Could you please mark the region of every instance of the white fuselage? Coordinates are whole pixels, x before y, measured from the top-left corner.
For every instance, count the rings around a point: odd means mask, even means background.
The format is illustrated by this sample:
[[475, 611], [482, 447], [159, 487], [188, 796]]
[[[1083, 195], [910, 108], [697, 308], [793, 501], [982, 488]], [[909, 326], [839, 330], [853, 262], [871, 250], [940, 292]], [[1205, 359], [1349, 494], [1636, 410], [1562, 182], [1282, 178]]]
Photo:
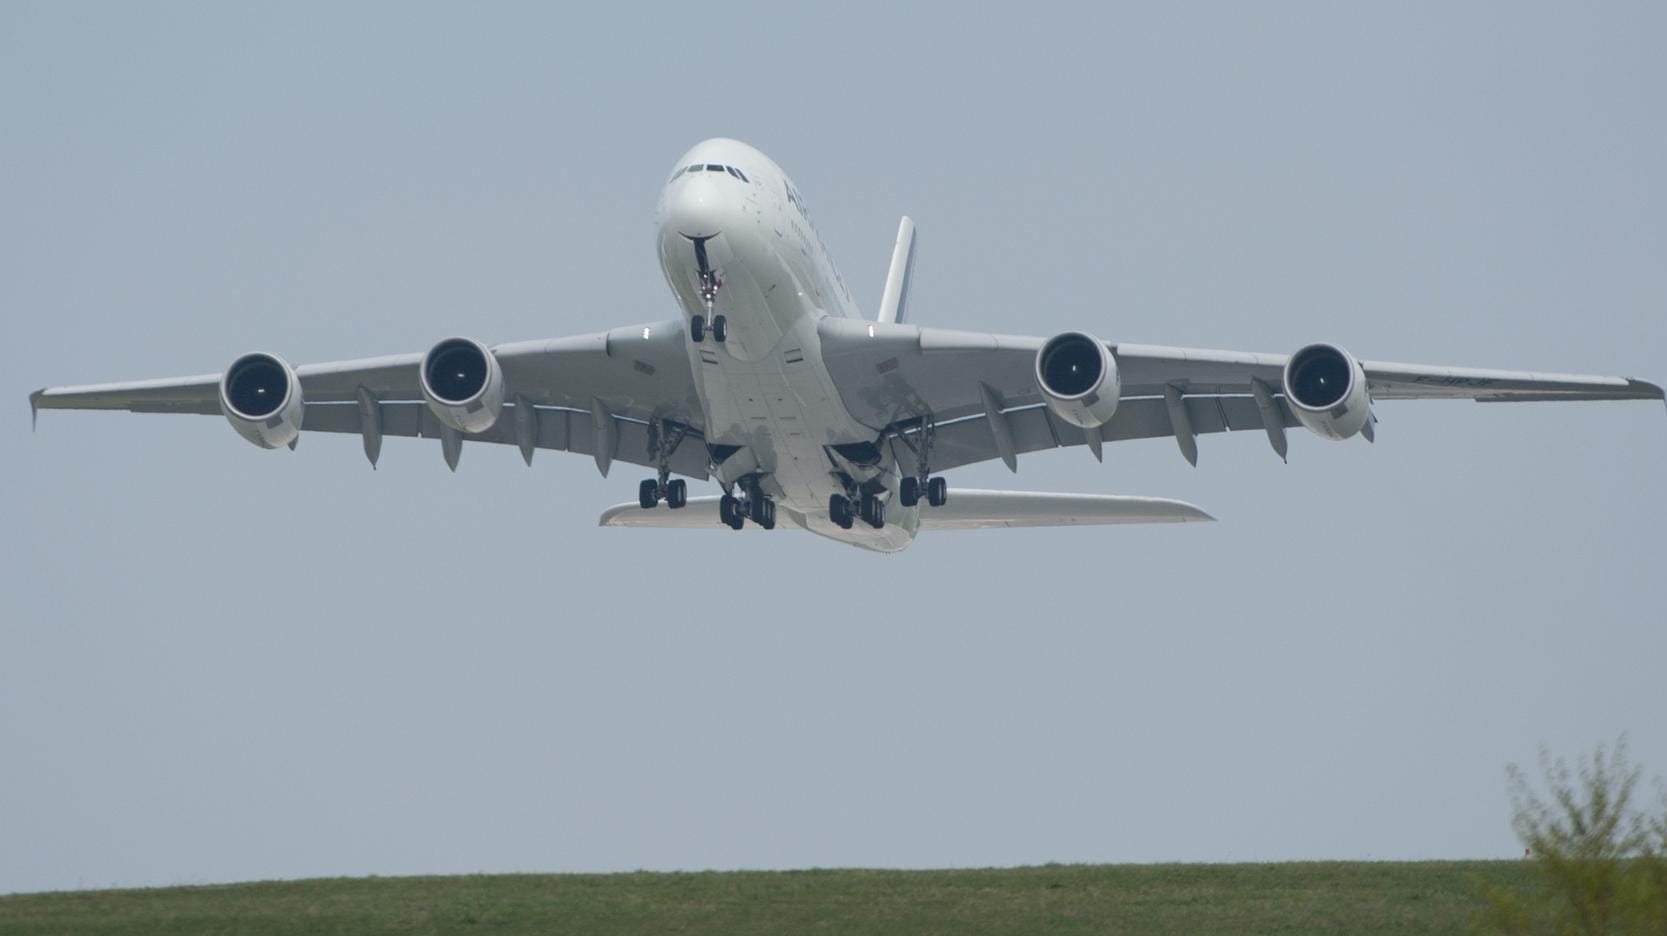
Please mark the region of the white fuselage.
[[[748, 474], [759, 476], [762, 489], [776, 500], [782, 519], [831, 538], [882, 551], [898, 551], [913, 541], [919, 508], [903, 509], [890, 494], [885, 526], [878, 530], [860, 521], [848, 531], [829, 520], [829, 498], [846, 491], [844, 479], [854, 473], [829, 446], [877, 442], [878, 431], [855, 421], [847, 410], [822, 359], [817, 323], [826, 316], [861, 317], [849, 290], [825, 248], [797, 190], [778, 165], [752, 147], [734, 140], [714, 139], [697, 144], [680, 159], [659, 200], [658, 249], [660, 263], [687, 323], [695, 316], [726, 316], [727, 339], [687, 343], [708, 445], [740, 447], [718, 467], [717, 480], [727, 485]], [[880, 463], [856, 473], [896, 491], [895, 460], [884, 445]], [[706, 272], [720, 283], [710, 309], [702, 292], [702, 260], [696, 244], [703, 248]]]

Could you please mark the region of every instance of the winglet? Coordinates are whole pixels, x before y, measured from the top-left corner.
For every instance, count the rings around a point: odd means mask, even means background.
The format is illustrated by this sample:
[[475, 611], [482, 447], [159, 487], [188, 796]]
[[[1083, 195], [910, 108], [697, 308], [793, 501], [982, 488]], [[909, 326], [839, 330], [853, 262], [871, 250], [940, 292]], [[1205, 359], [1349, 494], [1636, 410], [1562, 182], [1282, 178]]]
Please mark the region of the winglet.
[[29, 397], [31, 409], [31, 431], [35, 432], [38, 422], [38, 411], [40, 401], [46, 391], [46, 388], [42, 388], [31, 393]]

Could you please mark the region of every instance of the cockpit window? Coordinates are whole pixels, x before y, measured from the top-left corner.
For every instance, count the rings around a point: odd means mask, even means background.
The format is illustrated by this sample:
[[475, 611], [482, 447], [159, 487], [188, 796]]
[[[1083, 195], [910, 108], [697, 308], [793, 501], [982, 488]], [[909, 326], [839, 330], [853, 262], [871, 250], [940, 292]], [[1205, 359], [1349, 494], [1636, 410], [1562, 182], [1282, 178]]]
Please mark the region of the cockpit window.
[[669, 181], [674, 181], [685, 173], [693, 173], [705, 171], [714, 172], [725, 172], [742, 182], [750, 184], [748, 177], [740, 170], [735, 167], [715, 164], [695, 164], [677, 170]]

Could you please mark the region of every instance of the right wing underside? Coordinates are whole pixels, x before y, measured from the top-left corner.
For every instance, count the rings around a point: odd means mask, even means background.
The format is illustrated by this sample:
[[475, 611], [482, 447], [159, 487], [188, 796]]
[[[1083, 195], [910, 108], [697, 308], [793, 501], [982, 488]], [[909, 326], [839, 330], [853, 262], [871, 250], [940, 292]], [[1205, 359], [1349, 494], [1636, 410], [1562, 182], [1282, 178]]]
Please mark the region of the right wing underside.
[[[1176, 436], [1165, 399], [1147, 397], [1123, 399], [1111, 420], [1097, 430], [1083, 429], [1059, 419], [1043, 404], [1001, 411], [999, 418], [1005, 440], [998, 441], [996, 422], [983, 414], [936, 425], [929, 459], [934, 472], [1002, 457], [1006, 448], [1013, 456], [1060, 447], [1089, 444], [1091, 433], [1097, 433], [1103, 442]], [[1183, 398], [1193, 434], [1267, 430], [1257, 402], [1251, 396], [1202, 395]], [[920, 436], [919, 424], [909, 424], [892, 435], [894, 451], [905, 474], [915, 472], [917, 465], [915, 452]], [[1282, 398], [1274, 400], [1282, 429], [1300, 425]]]

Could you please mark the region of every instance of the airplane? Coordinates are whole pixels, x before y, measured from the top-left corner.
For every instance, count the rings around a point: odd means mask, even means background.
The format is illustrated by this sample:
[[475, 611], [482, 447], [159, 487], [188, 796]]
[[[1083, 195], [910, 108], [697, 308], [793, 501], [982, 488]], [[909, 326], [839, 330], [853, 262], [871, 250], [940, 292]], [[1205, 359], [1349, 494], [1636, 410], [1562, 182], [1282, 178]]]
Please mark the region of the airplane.
[[[538, 448], [590, 455], [604, 477], [615, 461], [655, 470], [639, 485], [639, 501], [607, 508], [600, 524], [621, 527], [775, 529], [778, 522], [879, 553], [901, 551], [923, 530], [1205, 521], [1214, 519], [1193, 504], [1161, 498], [949, 489], [941, 472], [998, 458], [1016, 473], [1020, 454], [1081, 445], [1101, 460], [1106, 442], [1172, 436], [1186, 460], [1196, 466], [1198, 434], [1260, 430], [1282, 460], [1288, 453], [1287, 429], [1301, 428], [1328, 440], [1375, 439], [1373, 406], [1386, 400], [1462, 398], [1486, 402], [1663, 399], [1662, 386], [1635, 379], [1386, 363], [1361, 360], [1334, 344], [1314, 343], [1287, 356], [1106, 342], [1083, 330], [1031, 338], [919, 326], [905, 322], [915, 253], [914, 224], [902, 218], [877, 315], [865, 318], [832, 260], [800, 192], [779, 165], [750, 145], [723, 138], [701, 141], [679, 158], [657, 202], [659, 262], [681, 313], [677, 318], [581, 336], [488, 345], [467, 337], [447, 337], [424, 352], [294, 367], [274, 353], [254, 352], [236, 357], [224, 372], [191, 377], [41, 389], [29, 396], [34, 420], [42, 408], [221, 414], [243, 438], [265, 449], [294, 448], [302, 430], [357, 434], [374, 469], [386, 436], [435, 438], [454, 472], [465, 440], [515, 445], [529, 466]], [[690, 479], [716, 481], [722, 494], [689, 498]]]

